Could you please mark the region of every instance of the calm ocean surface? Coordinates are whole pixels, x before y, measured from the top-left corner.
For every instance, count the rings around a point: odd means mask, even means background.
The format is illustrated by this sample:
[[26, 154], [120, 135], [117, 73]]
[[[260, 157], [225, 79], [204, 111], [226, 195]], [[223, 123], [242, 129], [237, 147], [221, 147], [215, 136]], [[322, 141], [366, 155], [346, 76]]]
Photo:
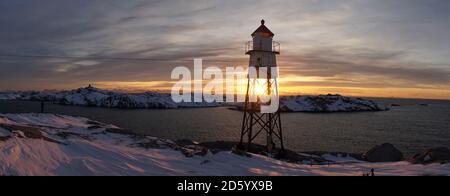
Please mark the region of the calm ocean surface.
[[[388, 104], [393, 103], [404, 105], [399, 107], [392, 107], [391, 111], [381, 112], [335, 113], [326, 114], [292, 113], [281, 114], [286, 148], [298, 151], [321, 151], [364, 152], [374, 145], [389, 142], [395, 145], [408, 156], [428, 148], [441, 146], [450, 147], [450, 101], [390, 99], [378, 99], [377, 101]], [[180, 139], [189, 139], [199, 141], [214, 141], [218, 140], [235, 141], [239, 139], [242, 117], [242, 113], [224, 108], [179, 109], [173, 110], [126, 110], [83, 107], [64, 106], [52, 104], [46, 104], [46, 112], [87, 117], [99, 121], [116, 125], [120, 127], [153, 136], [175, 140]], [[12, 113], [39, 112], [40, 103], [34, 102], [10, 101], [0, 101], [0, 113]], [[259, 138], [260, 143], [264, 143], [264, 137]]]

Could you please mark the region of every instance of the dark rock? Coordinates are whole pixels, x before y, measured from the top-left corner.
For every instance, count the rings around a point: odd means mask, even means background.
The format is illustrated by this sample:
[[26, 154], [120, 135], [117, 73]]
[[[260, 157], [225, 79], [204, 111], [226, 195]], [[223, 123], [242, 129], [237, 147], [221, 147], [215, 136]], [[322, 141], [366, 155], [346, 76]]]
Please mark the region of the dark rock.
[[200, 163], [201, 165], [206, 164], [212, 162], [209, 160], [205, 160]]
[[199, 156], [203, 156], [207, 155], [208, 151], [208, 148], [202, 146], [196, 145], [189, 145], [184, 147], [192, 150], [193, 150], [194, 154]]
[[[248, 144], [244, 144], [244, 149], [239, 149], [239, 142], [225, 141], [217, 141], [213, 142], [205, 142], [198, 144], [207, 148], [214, 154], [225, 151], [231, 151], [235, 154], [242, 156], [251, 157], [250, 153], [262, 155], [267, 155], [266, 150], [267, 150], [266, 146], [258, 144], [252, 144], [250, 149], [246, 149], [247, 145]], [[291, 150], [286, 149], [282, 152], [279, 148], [275, 148], [273, 154], [276, 159], [294, 163], [305, 162], [303, 161], [318, 163], [318, 164], [323, 163], [330, 162], [320, 157], [312, 156], [305, 156]]]
[[208, 147], [209, 149], [213, 149], [217, 152], [225, 151], [229, 151], [234, 147], [238, 145], [238, 142], [228, 141], [216, 141], [212, 142], [204, 142], [200, 143], [200, 145]]
[[367, 161], [372, 162], [394, 162], [403, 160], [403, 156], [402, 152], [401, 152], [391, 144], [387, 143], [380, 145], [374, 147], [364, 154], [364, 157]]
[[231, 152], [237, 155], [242, 156], [248, 157], [252, 157], [250, 153], [249, 154], [246, 150], [239, 148], [237, 147], [239, 146], [234, 146], [236, 147], [233, 147]]
[[140, 142], [134, 144], [132, 145], [147, 149], [157, 149], [164, 148], [160, 145], [159, 145], [157, 140], [150, 140], [152, 141]]
[[12, 136], [3, 136], [5, 137], [0, 137], [0, 142], [8, 141], [11, 137]]
[[56, 135], [64, 139], [66, 139], [70, 137], [71, 136], [73, 136], [84, 139], [85, 140], [92, 141], [91, 137], [89, 135], [76, 133], [70, 132], [61, 131], [61, 132], [56, 133]]
[[430, 149], [428, 150], [423, 153], [417, 154], [410, 159], [409, 160], [411, 163], [416, 164], [421, 164], [440, 163], [450, 163], [450, 149], [443, 147], [438, 147], [440, 148], [436, 148]]
[[119, 128], [105, 128], [105, 131], [109, 133], [113, 133], [127, 135], [142, 136], [143, 136], [142, 134], [138, 134], [133, 131]]
[[[0, 124], [0, 128], [2, 128], [6, 130], [8, 130], [12, 133], [16, 133], [18, 131], [22, 132], [23, 134], [26, 138], [35, 139], [41, 139], [46, 141], [55, 143], [60, 144], [65, 144], [61, 142], [45, 136], [44, 131], [40, 128], [35, 127], [18, 125], [6, 124]], [[21, 137], [21, 135], [17, 136], [20, 137]]]
[[363, 154], [361, 153], [354, 153], [340, 152], [336, 152], [318, 151], [309, 151], [305, 152], [301, 152], [305, 154], [314, 155], [320, 157], [321, 157], [327, 154], [337, 157], [351, 157], [357, 160], [364, 161], [366, 161]]
[[181, 146], [194, 145], [198, 145], [199, 143], [195, 141], [191, 140], [184, 139], [180, 140], [175, 141], [175, 143]]
[[208, 153], [208, 148], [202, 146], [196, 145], [189, 145], [182, 147], [179, 149], [182, 153], [184, 155], [187, 157], [193, 157], [194, 155], [201, 156], [206, 156]]
[[181, 148], [179, 149], [183, 155], [189, 158], [194, 156], [193, 150], [188, 149], [184, 148]]

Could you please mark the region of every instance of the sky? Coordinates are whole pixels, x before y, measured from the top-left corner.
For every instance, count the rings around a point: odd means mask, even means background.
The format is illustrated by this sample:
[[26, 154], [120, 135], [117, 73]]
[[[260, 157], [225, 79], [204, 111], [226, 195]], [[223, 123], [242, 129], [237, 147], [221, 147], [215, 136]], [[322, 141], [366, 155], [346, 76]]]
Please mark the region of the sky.
[[0, 5], [0, 90], [72, 89], [91, 84], [102, 88], [136, 90], [169, 90], [175, 81], [170, 78], [172, 69], [177, 66], [193, 67], [193, 58], [203, 58], [205, 66], [248, 66], [248, 57], [244, 53], [244, 43], [252, 39], [250, 35], [260, 24], [260, 19], [265, 19], [267, 25], [275, 34], [274, 40], [281, 42], [281, 54], [278, 58], [281, 92], [285, 94], [313, 94], [336, 93], [352, 96], [450, 99], [450, 1], [444, 0], [249, 0], [242, 1], [232, 0], [81, 0], [1, 0]]

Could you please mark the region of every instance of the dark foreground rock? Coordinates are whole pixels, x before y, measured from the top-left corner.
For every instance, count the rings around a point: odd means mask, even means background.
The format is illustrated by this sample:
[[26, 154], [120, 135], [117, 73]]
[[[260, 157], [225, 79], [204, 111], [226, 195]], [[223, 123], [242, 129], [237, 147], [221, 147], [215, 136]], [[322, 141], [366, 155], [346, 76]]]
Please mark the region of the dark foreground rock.
[[372, 162], [395, 162], [403, 160], [403, 153], [401, 152], [391, 144], [387, 143], [383, 143], [385, 144], [379, 145], [374, 147], [364, 154], [364, 157], [367, 161]]
[[417, 154], [410, 159], [409, 161], [414, 164], [421, 164], [440, 163], [444, 164], [446, 163], [450, 163], [450, 149], [443, 147], [438, 148], [429, 149], [423, 153]]
[[[196, 149], [196, 152], [200, 152], [197, 155], [201, 154], [201, 149], [206, 149], [215, 154], [224, 151], [228, 151], [232, 150], [234, 153], [245, 156], [251, 156], [249, 153], [264, 155], [267, 155], [265, 146], [257, 144], [252, 144], [250, 151], [242, 151], [236, 148], [239, 143], [230, 141], [224, 141], [206, 142], [200, 143], [195, 141], [187, 140], [179, 140], [175, 142], [180, 146], [184, 146], [185, 148]], [[327, 160], [317, 156], [312, 157], [310, 156], [305, 156], [293, 151], [287, 149], [281, 154], [275, 153], [280, 151], [280, 149], [274, 149], [274, 158], [290, 162], [295, 162], [295, 163], [307, 161], [308, 162], [313, 162], [317, 164], [329, 162]]]
[[[231, 150], [235, 153], [244, 156], [252, 156], [248, 153], [263, 155], [267, 155], [265, 146], [258, 144], [252, 144], [250, 150], [239, 150], [237, 147], [239, 143], [238, 142], [226, 141], [202, 142], [202, 143], [190, 140], [178, 140], [175, 144], [191, 149], [196, 149], [197, 155], [201, 155], [202, 149], [206, 149], [214, 154], [225, 151], [229, 151]], [[274, 149], [273, 158], [289, 162], [296, 163], [319, 164], [329, 164], [335, 162], [322, 157], [325, 155], [330, 155], [338, 157], [351, 157], [357, 160], [365, 161], [362, 154], [351, 153], [337, 152], [324, 152], [320, 151], [304, 152], [297, 152], [287, 149], [282, 153], [277, 153], [281, 150], [277, 148], [278, 149]]]

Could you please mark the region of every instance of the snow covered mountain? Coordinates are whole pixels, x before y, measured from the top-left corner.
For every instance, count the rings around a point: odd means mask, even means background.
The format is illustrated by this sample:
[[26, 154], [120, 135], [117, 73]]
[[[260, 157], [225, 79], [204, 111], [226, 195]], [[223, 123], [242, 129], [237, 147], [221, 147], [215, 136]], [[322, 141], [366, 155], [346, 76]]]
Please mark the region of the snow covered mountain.
[[450, 175], [450, 165], [437, 163], [425, 165], [403, 162], [381, 163], [370, 163], [343, 156], [324, 155], [320, 158], [328, 160], [329, 164], [312, 166], [308, 164], [298, 163], [290, 163], [259, 155], [243, 156], [237, 155], [229, 151], [224, 151], [213, 153], [207, 149], [189, 145], [181, 146], [171, 141], [147, 136], [133, 135], [130, 131], [84, 118], [50, 114], [0, 114], [0, 175], [120, 175], [241, 175], [341, 175], [360, 176], [373, 168], [377, 175]]
[[[127, 93], [98, 89], [90, 86], [69, 91], [36, 91], [14, 92], [0, 92], [0, 100], [23, 100], [46, 101], [67, 105], [89, 106], [113, 108], [134, 109], [154, 108], [163, 109], [206, 107], [228, 106], [226, 104], [220, 103], [208, 103], [204, 102], [198, 103], [176, 103], [171, 99], [170, 94], [165, 94], [153, 92], [139, 93]], [[344, 97], [339, 95], [320, 95], [318, 96], [289, 96], [281, 97], [280, 102], [281, 111], [286, 112], [341, 112], [364, 111], [380, 111], [387, 110], [388, 108], [373, 101], [357, 98]], [[242, 107], [237, 106], [238, 109], [242, 109]], [[237, 105], [228, 104], [234, 107]]]

